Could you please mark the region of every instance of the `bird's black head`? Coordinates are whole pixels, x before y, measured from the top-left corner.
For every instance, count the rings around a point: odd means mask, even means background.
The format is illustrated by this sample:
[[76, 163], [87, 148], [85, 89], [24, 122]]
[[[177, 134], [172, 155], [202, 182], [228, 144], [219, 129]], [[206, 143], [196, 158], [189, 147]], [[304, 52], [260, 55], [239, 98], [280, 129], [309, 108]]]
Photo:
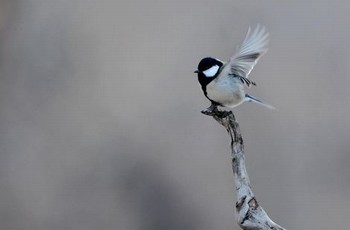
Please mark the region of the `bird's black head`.
[[202, 74], [206, 77], [208, 78], [213, 77], [218, 73], [220, 68], [223, 64], [224, 63], [219, 60], [211, 57], [208, 57], [204, 58], [199, 62], [197, 70], [196, 69], [195, 73]]
[[208, 84], [216, 77], [219, 72], [219, 71], [223, 64], [223, 62], [217, 59], [211, 57], [207, 57], [205, 58], [204, 58], [199, 62], [197, 70], [195, 71], [194, 72], [198, 74], [198, 80], [202, 86], [202, 88], [206, 86]]

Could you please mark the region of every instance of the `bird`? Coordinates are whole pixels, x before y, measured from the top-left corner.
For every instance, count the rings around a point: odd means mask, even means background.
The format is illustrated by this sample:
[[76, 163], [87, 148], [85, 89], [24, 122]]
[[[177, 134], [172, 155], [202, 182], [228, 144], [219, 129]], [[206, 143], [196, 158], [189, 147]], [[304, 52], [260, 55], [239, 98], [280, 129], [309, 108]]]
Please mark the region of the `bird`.
[[262, 56], [267, 52], [269, 40], [269, 34], [264, 26], [257, 25], [254, 30], [249, 27], [244, 40], [235, 53], [226, 63], [214, 57], [204, 57], [199, 63], [197, 69], [193, 73], [197, 73], [198, 79], [205, 97], [211, 101], [211, 105], [204, 112], [211, 113], [219, 107], [233, 108], [245, 102], [253, 102], [271, 109], [275, 109], [275, 108], [262, 100], [249, 94], [245, 93], [245, 88], [249, 88], [252, 86], [256, 86], [256, 83], [248, 78], [249, 74]]

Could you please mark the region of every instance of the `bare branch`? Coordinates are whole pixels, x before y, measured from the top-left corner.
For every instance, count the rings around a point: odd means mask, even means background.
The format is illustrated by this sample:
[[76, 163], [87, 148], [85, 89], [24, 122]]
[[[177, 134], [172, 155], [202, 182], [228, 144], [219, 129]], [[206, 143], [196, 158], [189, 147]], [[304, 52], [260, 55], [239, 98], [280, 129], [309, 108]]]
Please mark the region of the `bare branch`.
[[236, 205], [237, 221], [238, 225], [244, 230], [286, 230], [272, 221], [264, 210], [257, 201], [251, 189], [249, 178], [246, 169], [245, 163], [244, 146], [242, 137], [239, 126], [232, 112], [222, 111], [215, 110], [211, 111], [202, 111], [202, 113], [211, 116], [219, 123], [225, 127], [231, 138], [232, 162], [232, 167], [234, 175], [237, 199]]

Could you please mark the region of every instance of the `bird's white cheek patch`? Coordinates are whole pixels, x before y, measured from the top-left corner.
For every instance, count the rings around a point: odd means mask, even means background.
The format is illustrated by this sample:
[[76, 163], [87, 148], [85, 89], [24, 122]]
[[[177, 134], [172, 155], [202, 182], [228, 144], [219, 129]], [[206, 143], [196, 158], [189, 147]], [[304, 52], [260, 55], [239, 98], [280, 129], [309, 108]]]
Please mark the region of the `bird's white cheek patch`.
[[203, 70], [203, 74], [207, 77], [211, 77], [215, 76], [219, 69], [219, 66], [217, 65], [215, 65], [210, 68], [204, 71]]

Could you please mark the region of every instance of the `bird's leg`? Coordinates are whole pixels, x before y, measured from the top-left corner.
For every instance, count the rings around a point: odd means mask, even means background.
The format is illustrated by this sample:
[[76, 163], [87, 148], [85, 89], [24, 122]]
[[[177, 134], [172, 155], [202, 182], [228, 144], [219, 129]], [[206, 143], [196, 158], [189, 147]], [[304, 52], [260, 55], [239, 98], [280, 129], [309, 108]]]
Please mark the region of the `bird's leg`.
[[224, 111], [226, 110], [222, 111], [218, 110], [218, 104], [212, 102], [211, 106], [209, 107], [205, 110], [201, 111], [203, 114], [211, 116], [215, 116], [223, 118], [227, 116], [233, 112], [229, 111]]
[[206, 110], [202, 110], [201, 112], [206, 115], [211, 115], [211, 114], [219, 112], [217, 107], [218, 105], [212, 102], [210, 106], [210, 108], [209, 106]]
[[202, 110], [202, 113], [206, 115], [210, 115], [217, 112], [218, 110], [218, 105], [212, 102], [210, 106], [204, 110]]

